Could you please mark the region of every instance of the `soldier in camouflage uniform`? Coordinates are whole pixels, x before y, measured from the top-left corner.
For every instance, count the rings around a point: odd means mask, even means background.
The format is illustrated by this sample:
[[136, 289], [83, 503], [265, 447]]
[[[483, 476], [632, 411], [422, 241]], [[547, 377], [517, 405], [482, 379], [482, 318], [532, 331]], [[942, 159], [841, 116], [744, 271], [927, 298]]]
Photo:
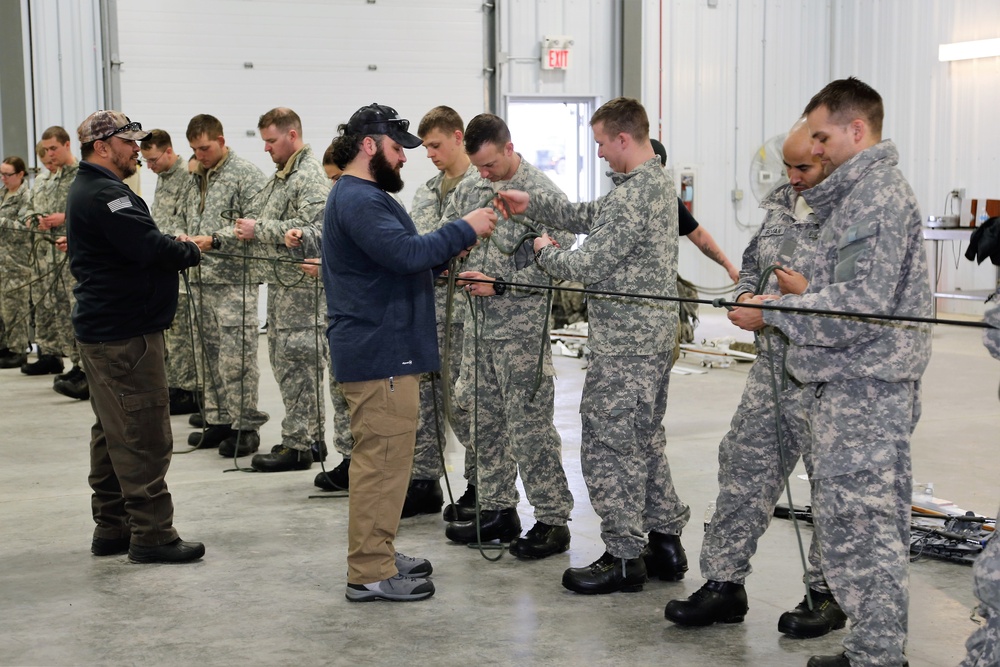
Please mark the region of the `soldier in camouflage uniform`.
[[[912, 487], [910, 437], [920, 415], [919, 382], [931, 355], [930, 327], [899, 322], [826, 317], [746, 308], [746, 317], [730, 315], [741, 327], [753, 330], [761, 322], [779, 328], [789, 339], [787, 370], [800, 386], [790, 387], [783, 395], [806, 458], [810, 457], [815, 528], [821, 550], [821, 565], [833, 595], [851, 621], [851, 632], [844, 642], [844, 654], [811, 657], [809, 667], [903, 666], [908, 620], [908, 557]], [[898, 151], [891, 141], [881, 139], [883, 108], [879, 93], [855, 78], [829, 83], [806, 107], [807, 124], [813, 139], [813, 152], [821, 158], [829, 177], [802, 195], [822, 224], [808, 289], [803, 295], [785, 295], [775, 302], [781, 306], [930, 317], [931, 300], [918, 204], [910, 187], [897, 167]]]
[[[540, 218], [499, 221], [493, 237], [474, 248], [464, 265], [475, 270], [459, 273], [461, 279], [496, 280], [495, 284], [463, 283], [468, 294], [477, 298], [466, 318], [462, 369], [455, 396], [457, 405], [473, 414], [478, 426], [471, 439], [478, 455], [477, 494], [482, 511], [478, 528], [474, 515], [470, 520], [450, 522], [445, 533], [450, 540], [463, 543], [494, 540], [511, 541], [510, 552], [520, 558], [543, 558], [569, 549], [570, 535], [567, 523], [574, 503], [561, 462], [561, 440], [554, 426], [554, 373], [548, 336], [549, 302], [546, 292], [514, 287], [504, 289], [503, 280], [544, 285], [549, 280], [534, 263], [530, 239], [523, 237]], [[496, 191], [514, 187], [545, 193], [564, 203], [567, 198], [549, 178], [514, 151], [505, 121], [489, 113], [474, 117], [465, 130], [465, 149], [482, 178], [462, 180], [445, 212], [444, 219], [454, 219], [491, 201]], [[529, 501], [535, 508], [536, 525], [522, 538], [517, 508], [518, 494], [515, 483], [519, 471]], [[560, 237], [569, 242], [572, 237], [567, 234]]]
[[[148, 138], [140, 142], [140, 150], [148, 168], [157, 175], [157, 182], [151, 214], [159, 229], [168, 235], [188, 234], [182, 210], [188, 197], [187, 190], [193, 186], [193, 180], [187, 168], [187, 161], [180, 158], [173, 149], [171, 136], [163, 129], [152, 129]], [[179, 286], [178, 303], [175, 317], [171, 327], [165, 331], [166, 363], [168, 385], [170, 392], [170, 415], [198, 412], [198, 376], [196, 368], [197, 353], [194, 347], [187, 290], [182, 280]]]
[[[198, 161], [183, 213], [186, 228], [203, 253], [203, 260], [191, 280], [201, 337], [199, 351], [205, 361], [205, 432], [190, 434], [189, 443], [201, 447], [218, 447], [221, 456], [247, 455], [259, 449], [259, 428], [268, 420], [268, 415], [257, 409], [259, 374], [257, 359], [258, 332], [257, 317], [258, 285], [249, 243], [236, 238], [231, 217], [255, 216], [254, 199], [266, 180], [258, 168], [226, 147], [221, 121], [212, 116], [204, 114], [193, 117], [185, 133]], [[214, 255], [214, 249], [230, 256]]]
[[[601, 535], [607, 551], [588, 567], [567, 569], [562, 578], [563, 586], [577, 593], [594, 594], [640, 590], [647, 578], [647, 566], [642, 556], [648, 542], [653, 573], [666, 580], [680, 580], [688, 566], [679, 537], [691, 514], [675, 493], [665, 452], [666, 441], [663, 423], [678, 319], [676, 302], [590, 296], [588, 310], [592, 353], [580, 408], [582, 420], [581, 463], [592, 505], [601, 519]], [[609, 163], [615, 188], [599, 201], [574, 204], [537, 192], [530, 192], [530, 203], [518, 197], [531, 215], [589, 236], [575, 252], [561, 249], [546, 236], [534, 240], [536, 263], [553, 277], [581, 281], [590, 289], [675, 297], [678, 243], [677, 201], [673, 182], [663, 170], [649, 140], [649, 122], [643, 106], [635, 99], [617, 98], [601, 106], [590, 120], [599, 155]]]
[[[1000, 542], [995, 531], [973, 565], [974, 592], [980, 603], [976, 611], [984, 620], [966, 641], [967, 655], [959, 667], [994, 667], [1000, 664]], [[1000, 289], [987, 302], [983, 321], [995, 328], [983, 330], [983, 342], [990, 353], [995, 359], [1000, 359]]]
[[[978, 614], [985, 620], [972, 634], [966, 642], [967, 655], [959, 667], [994, 667], [1000, 663], [1000, 540], [994, 534], [976, 559], [973, 569], [974, 592], [980, 603], [977, 609]], [[995, 341], [990, 351], [995, 357], [1000, 358], [999, 341]], [[994, 317], [993, 326], [1000, 326], [1000, 318]]]
[[[342, 457], [342, 462], [332, 469], [320, 471], [314, 479], [315, 486], [326, 491], [349, 491], [349, 471], [354, 440], [350, 428], [350, 419], [349, 408], [342, 390], [331, 372], [328, 377], [330, 395], [334, 413], [333, 447]], [[284, 235], [286, 248], [295, 249], [296, 254], [306, 254], [306, 260], [298, 266], [308, 276], [314, 279], [319, 279], [321, 267], [321, 259], [318, 254], [322, 238], [322, 226], [289, 229]], [[331, 186], [337, 182], [342, 174], [344, 165], [337, 165], [332, 143], [323, 154], [322, 167]], [[328, 348], [323, 346], [323, 354], [328, 356]], [[321, 281], [318, 286], [323, 290], [323, 285]]]
[[266, 270], [262, 278], [268, 282], [267, 308], [269, 360], [285, 406], [285, 416], [282, 422], [282, 442], [269, 453], [253, 456], [252, 467], [258, 471], [271, 472], [309, 469], [315, 458], [323, 457], [324, 444], [321, 425], [325, 419], [322, 377], [326, 361], [322, 332], [325, 322], [319, 311], [320, 300], [325, 298], [317, 278], [310, 279], [294, 264], [280, 262], [319, 255], [319, 246], [290, 249], [284, 243], [285, 233], [291, 229], [320, 228], [326, 199], [330, 189], [329, 182], [311, 148], [303, 142], [301, 119], [292, 109], [279, 107], [266, 112], [259, 119], [258, 130], [278, 170], [257, 196], [254, 205], [257, 218], [240, 218], [235, 222], [236, 239], [252, 242], [255, 256], [279, 261], [257, 263]]
[[[444, 448], [446, 424], [450, 424], [460, 443], [465, 446], [469, 441], [469, 412], [453, 409], [449, 415], [445, 414], [444, 393], [447, 389], [453, 395], [461, 364], [465, 305], [460, 294], [454, 295], [450, 330], [445, 328], [448, 317], [447, 276], [436, 279], [435, 302], [439, 349], [442, 360], [442, 372], [422, 375], [420, 385], [420, 413], [411, 479], [402, 513], [403, 518], [440, 511], [444, 502], [439, 478], [445, 473], [440, 449]], [[442, 219], [446, 207], [459, 183], [464, 179], [479, 180], [478, 170], [471, 164], [463, 146], [464, 124], [458, 113], [446, 106], [439, 106], [427, 113], [420, 122], [417, 133], [439, 173], [418, 187], [413, 200], [410, 215], [420, 234], [430, 233], [447, 221]], [[465, 495], [459, 501], [459, 506], [474, 506], [475, 474], [473, 458], [470, 454], [465, 457], [465, 476], [469, 484]], [[446, 336], [448, 336], [449, 358], [445, 358]], [[452, 520], [457, 519], [457, 510], [452, 507]], [[443, 382], [449, 382], [449, 388], [442, 387]]]
[[78, 170], [78, 165], [70, 150], [70, 139], [66, 130], [54, 125], [43, 132], [41, 145], [46, 151], [45, 165], [50, 169], [45, 178], [37, 178], [21, 214], [22, 220], [29, 219], [27, 223], [30, 230], [45, 234], [32, 234], [37, 282], [33, 287], [32, 295], [35, 305], [35, 337], [39, 350], [38, 361], [22, 365], [21, 372], [30, 375], [60, 373], [63, 368], [62, 356], [71, 354], [72, 370], [54, 380], [69, 378], [86, 386], [85, 375], [79, 367], [79, 355], [75, 348], [71, 322], [71, 295], [73, 280], [66, 265], [65, 254], [59, 251], [52, 242], [65, 235], [65, 208], [69, 190]]
[[0, 200], [0, 319], [0, 368], [13, 368], [21, 366], [26, 360], [26, 351], [29, 340], [28, 328], [29, 318], [29, 285], [31, 281], [30, 257], [33, 237], [25, 232], [19, 215], [29, 195], [25, 162], [20, 157], [12, 156], [4, 159], [0, 166], [2, 185]]
[[[773, 392], [773, 381], [780, 387], [787, 339], [776, 329], [759, 330], [758, 356], [750, 370], [742, 399], [733, 418], [731, 428], [719, 446], [719, 491], [715, 512], [705, 534], [701, 554], [701, 572], [708, 582], [686, 600], [673, 600], [666, 605], [665, 618], [682, 625], [700, 626], [720, 622], [742, 621], [748, 606], [743, 582], [752, 571], [750, 563], [785, 486], [788, 473], [797, 465], [801, 449], [787, 421], [782, 419], [781, 446], [775, 428], [775, 411], [779, 408]], [[744, 252], [742, 269], [736, 289], [736, 302], [748, 299], [757, 294], [801, 293], [805, 288], [810, 266], [801, 258], [811, 258], [817, 242], [819, 222], [799, 195], [822, 181], [825, 175], [820, 160], [811, 154], [812, 140], [803, 119], [791, 129], [782, 149], [789, 182], [770, 193], [760, 206], [768, 212], [762, 225]], [[796, 638], [817, 637], [844, 626], [846, 618], [828, 589], [820, 569], [817, 539], [813, 532], [807, 577], [812, 605], [806, 600], [795, 609], [782, 615], [778, 630]], [[775, 264], [785, 268], [772, 273], [763, 289], [757, 289], [764, 271]], [[803, 269], [800, 274], [789, 267]]]

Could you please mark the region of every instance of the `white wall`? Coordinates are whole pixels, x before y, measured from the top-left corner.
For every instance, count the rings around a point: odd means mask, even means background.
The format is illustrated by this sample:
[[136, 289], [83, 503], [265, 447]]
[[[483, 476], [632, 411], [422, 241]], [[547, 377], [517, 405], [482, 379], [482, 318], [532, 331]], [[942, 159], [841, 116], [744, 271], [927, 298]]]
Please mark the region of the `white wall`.
[[[34, 91], [27, 91], [28, 145], [32, 149], [46, 128], [55, 125], [63, 126], [70, 134], [74, 154], [79, 155], [76, 129], [82, 121], [94, 111], [103, 107], [103, 92], [100, 16], [97, 0], [21, 0], [25, 35], [26, 62], [33, 61]], [[29, 164], [41, 166], [32, 150], [30, 155], [24, 156]]]
[[[1000, 34], [1000, 4], [994, 0], [881, 0], [835, 0], [830, 31], [837, 36], [831, 48], [831, 73], [835, 79], [853, 74], [871, 84], [882, 94], [887, 112], [882, 136], [894, 139], [900, 149], [900, 165], [913, 187], [924, 215], [941, 214], [947, 193], [954, 187], [965, 187], [969, 198], [1000, 198], [1000, 132], [996, 111], [1000, 106], [1000, 57], [943, 63], [937, 61], [938, 44], [996, 37]], [[988, 260], [981, 267], [963, 258], [965, 246], [942, 245], [942, 288], [994, 288], [996, 271]], [[941, 311], [982, 313], [981, 304], [951, 300], [939, 302]]]
[[[938, 43], [996, 37], [1000, 20], [1000, 3], [988, 0], [720, 0], [712, 8], [707, 0], [643, 0], [647, 43], [644, 101], [653, 116], [662, 103], [662, 136], [674, 167], [693, 165], [696, 171], [696, 216], [712, 233], [735, 263], [762, 216], [750, 191], [748, 168], [754, 149], [766, 138], [788, 128], [813, 94], [831, 79], [854, 75], [874, 86], [883, 96], [886, 109], [884, 136], [895, 140], [901, 152], [901, 168], [911, 182], [925, 215], [941, 214], [946, 194], [954, 187], [965, 187], [969, 198], [999, 197], [1000, 128], [994, 120], [1000, 97], [1000, 58], [950, 63], [937, 63]], [[946, 247], [942, 288], [992, 288], [996, 277], [992, 266], [975, 267], [964, 259], [953, 260], [964, 248]], [[720, 269], [687, 244], [682, 244], [680, 273], [700, 285], [718, 286], [726, 281]], [[981, 312], [980, 304], [941, 300], [940, 309], [955, 312]], [[743, 203], [732, 204], [732, 189], [744, 190]], [[657, 28], [662, 29], [662, 42], [657, 44]]]
[[[620, 86], [618, 71], [620, 67], [620, 0], [502, 0], [498, 3], [500, 32], [498, 45], [501, 93], [508, 95], [587, 96], [599, 97], [600, 103], [615, 96]], [[568, 35], [574, 39], [570, 68], [566, 70], [541, 70], [541, 39], [547, 35]]]
[[[501, 0], [498, 5], [497, 67], [500, 95], [498, 114], [506, 117], [506, 103], [509, 97], [588, 98], [597, 106], [619, 94], [621, 87], [621, 0]], [[545, 70], [541, 68], [542, 42], [544, 36], [568, 36], [573, 39], [569, 68], [565, 70]], [[586, 128], [585, 150], [592, 151], [593, 179], [600, 191], [609, 191], [612, 183], [604, 175], [607, 165], [596, 157], [596, 149]], [[515, 129], [512, 138], [516, 150], [528, 144], [520, 142]], [[576, 125], [564, 130], [571, 136], [576, 136]], [[539, 117], [538, 123], [552, 122]]]
[[[902, 164], [926, 215], [939, 213], [951, 187], [965, 187], [969, 198], [999, 197], [1000, 129], [993, 120], [1000, 96], [1000, 58], [938, 64], [938, 43], [997, 36], [1000, 4], [993, 0], [529, 0], [500, 0], [497, 4], [500, 95], [592, 96], [603, 102], [620, 90], [620, 2], [642, 2], [645, 47], [642, 99], [675, 167], [692, 166], [696, 175], [695, 214], [736, 263], [760, 219], [747, 174], [752, 154], [765, 139], [788, 128], [812, 95], [831, 79], [855, 74], [881, 91], [886, 103], [885, 135], [899, 144]], [[184, 127], [194, 113], [218, 114], [233, 146], [268, 172], [273, 169], [254, 132], [258, 115], [277, 104], [291, 105], [304, 117], [306, 138], [320, 149], [357, 107], [375, 101], [391, 104], [415, 123], [430, 106], [449, 103], [467, 119], [485, 109], [482, 3], [475, 0], [289, 0], [278, 2], [251, 0], [130, 0], [118, 2], [123, 110], [148, 127], [164, 126], [185, 150]], [[19, 0], [32, 11], [37, 132], [53, 123], [71, 130], [103, 101], [97, 0]], [[570, 34], [575, 40], [572, 70], [548, 72], [540, 69], [540, 39], [547, 34]], [[722, 286], [726, 275], [690, 245], [682, 242], [680, 272], [700, 285]], [[994, 270], [958, 260], [959, 269], [945, 262], [942, 288], [991, 288]], [[404, 172], [407, 201], [417, 183], [433, 174], [433, 166], [415, 150]], [[977, 311], [977, 305], [941, 301], [943, 309]], [[154, 182], [148, 173], [143, 193], [151, 195]], [[743, 202], [732, 203], [732, 190], [743, 190]]]
[[[250, 0], [126, 0], [118, 3], [122, 101], [123, 110], [146, 128], [159, 127], [168, 130], [180, 155], [190, 154], [184, 132], [190, 117], [205, 112], [221, 119], [228, 144], [270, 175], [275, 169], [256, 132], [258, 116], [275, 106], [291, 106], [303, 119], [305, 139], [320, 155], [336, 134], [336, 127], [360, 107], [375, 102], [392, 106], [416, 128], [423, 114], [436, 105], [452, 105], [465, 119], [483, 111], [482, 43], [483, 25], [482, 3], [472, 0], [376, 0], [288, 0], [266, 2]], [[408, 205], [417, 186], [437, 172], [422, 149], [408, 151], [408, 161], [402, 172], [406, 186], [400, 197]], [[148, 199], [153, 192], [155, 177], [145, 169], [143, 192]]]
[[[644, 103], [651, 116], [652, 134], [662, 139], [677, 177], [680, 167], [692, 167], [695, 175], [694, 216], [707, 228], [737, 267], [743, 250], [764, 217], [752, 193], [748, 175], [752, 156], [767, 138], [787, 130], [796, 121], [809, 98], [828, 81], [829, 1], [802, 0], [721, 0], [712, 8], [706, 0], [646, 1], [643, 9], [647, 43]], [[699, 286], [720, 287], [730, 282], [723, 269], [703, 256], [692, 244], [682, 241], [679, 273]], [[732, 190], [743, 190], [743, 200], [733, 203]]]

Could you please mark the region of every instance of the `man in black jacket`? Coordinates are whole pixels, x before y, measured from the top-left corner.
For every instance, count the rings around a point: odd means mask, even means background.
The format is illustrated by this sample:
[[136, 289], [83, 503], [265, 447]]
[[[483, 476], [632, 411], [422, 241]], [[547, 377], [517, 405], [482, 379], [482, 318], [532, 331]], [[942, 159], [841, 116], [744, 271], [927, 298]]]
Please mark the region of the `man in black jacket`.
[[90, 400], [97, 419], [91, 433], [91, 464], [92, 510], [96, 526], [92, 546], [93, 555], [104, 556], [127, 552], [133, 562], [187, 562], [204, 556], [204, 544], [183, 542], [172, 525], [174, 507], [164, 479], [173, 449], [164, 358], [163, 332], [174, 318], [178, 295], [178, 271], [200, 263], [200, 250], [184, 236], [175, 239], [159, 232], [144, 202], [122, 182], [137, 171], [138, 141], [149, 135], [119, 111], [101, 111], [91, 114], [78, 128], [83, 160], [78, 177], [70, 189], [67, 206], [69, 267], [76, 281], [72, 322], [91, 390]]

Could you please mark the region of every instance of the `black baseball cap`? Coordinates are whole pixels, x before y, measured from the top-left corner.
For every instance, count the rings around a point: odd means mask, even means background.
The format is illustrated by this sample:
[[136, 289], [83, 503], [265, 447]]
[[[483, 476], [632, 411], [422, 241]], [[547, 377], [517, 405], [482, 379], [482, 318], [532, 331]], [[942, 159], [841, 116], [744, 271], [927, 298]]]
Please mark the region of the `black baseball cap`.
[[347, 131], [352, 134], [365, 135], [385, 134], [405, 148], [413, 149], [421, 146], [423, 142], [420, 138], [408, 132], [409, 121], [398, 117], [396, 110], [387, 106], [374, 103], [361, 108], [353, 114], [348, 123]]

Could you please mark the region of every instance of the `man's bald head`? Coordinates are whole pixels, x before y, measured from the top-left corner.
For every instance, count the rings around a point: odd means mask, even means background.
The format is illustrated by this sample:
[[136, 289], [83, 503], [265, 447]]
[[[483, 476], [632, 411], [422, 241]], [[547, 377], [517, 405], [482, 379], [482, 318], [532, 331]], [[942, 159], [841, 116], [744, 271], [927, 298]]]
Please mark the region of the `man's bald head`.
[[825, 177], [821, 161], [818, 156], [812, 155], [812, 137], [804, 117], [798, 120], [791, 128], [782, 146], [783, 159], [786, 172], [794, 190], [799, 193], [813, 187], [822, 181]]

